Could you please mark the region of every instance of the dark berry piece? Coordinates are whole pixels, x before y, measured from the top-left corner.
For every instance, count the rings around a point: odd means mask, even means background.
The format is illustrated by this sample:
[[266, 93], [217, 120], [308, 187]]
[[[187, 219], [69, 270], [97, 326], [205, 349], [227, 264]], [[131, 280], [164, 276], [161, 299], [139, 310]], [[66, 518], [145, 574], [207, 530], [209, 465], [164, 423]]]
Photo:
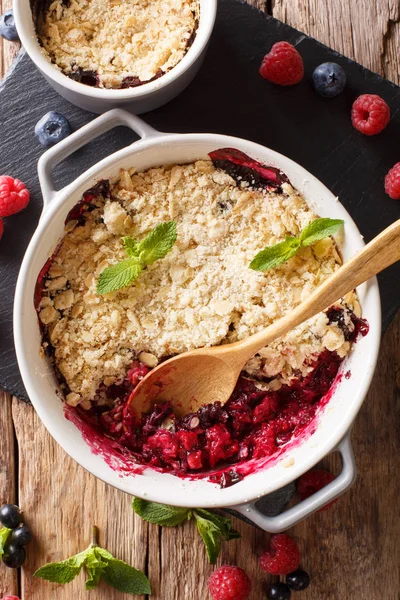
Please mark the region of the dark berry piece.
[[95, 88], [98, 84], [98, 79], [96, 71], [86, 70], [81, 69], [83, 68], [78, 68], [78, 69], [67, 75], [75, 81]]
[[23, 182], [8, 175], [2, 175], [0, 178], [0, 217], [7, 217], [16, 213], [26, 208], [29, 203], [30, 197], [30, 193]]
[[0, 520], [2, 524], [6, 527], [11, 529], [15, 529], [19, 524], [23, 522], [23, 518], [20, 510], [18, 506], [10, 504], [4, 504], [0, 509]]
[[351, 114], [352, 123], [355, 128], [362, 133], [369, 136], [378, 134], [385, 129], [390, 120], [390, 109], [386, 102], [380, 96], [373, 94], [363, 94], [357, 98], [353, 104]]
[[310, 576], [304, 570], [299, 569], [291, 573], [286, 576], [286, 582], [290, 588], [296, 591], [301, 591], [305, 589], [309, 586], [310, 582]]
[[25, 560], [26, 556], [26, 552], [24, 547], [14, 543], [10, 543], [5, 549], [5, 553], [3, 557], [3, 561], [6, 566], [10, 568], [17, 568], [21, 567]]
[[13, 10], [7, 10], [0, 18], [0, 36], [1, 36], [9, 41], [18, 41], [19, 37], [16, 28], [14, 19]]
[[64, 115], [61, 114], [54, 111], [50, 111], [39, 120], [35, 127], [35, 133], [42, 145], [49, 148], [67, 137], [71, 134], [72, 130], [69, 122]]
[[320, 64], [314, 71], [312, 78], [314, 87], [318, 94], [324, 97], [335, 97], [343, 91], [346, 83], [346, 75], [342, 67], [336, 63], [328, 62]]
[[[297, 489], [300, 499], [303, 500], [309, 497], [333, 481], [336, 477], [331, 473], [322, 469], [316, 469], [307, 472], [300, 477], [297, 483]], [[327, 510], [338, 501], [334, 500], [319, 509], [319, 512]]]
[[279, 581], [278, 583], [272, 584], [268, 587], [267, 592], [267, 600], [290, 600], [291, 595], [291, 591], [288, 585]]
[[22, 525], [13, 530], [11, 535], [10, 542], [13, 544], [24, 546], [30, 543], [33, 537], [31, 529], [26, 525]]
[[286, 534], [277, 534], [271, 537], [269, 548], [260, 555], [260, 565], [262, 569], [268, 573], [276, 575], [283, 574], [287, 574], [297, 569], [300, 562], [300, 552], [297, 543], [291, 537]]
[[385, 191], [391, 198], [396, 200], [400, 199], [400, 162], [398, 162], [390, 169], [385, 178]]
[[248, 600], [251, 592], [251, 582], [248, 576], [240, 567], [225, 565], [216, 569], [209, 578], [208, 583], [208, 589], [213, 600]]
[[285, 86], [295, 85], [301, 81], [304, 75], [304, 67], [302, 57], [294, 46], [287, 42], [283, 41], [274, 44], [269, 53], [264, 56], [261, 66], [259, 70], [261, 76], [269, 81], [278, 85]]

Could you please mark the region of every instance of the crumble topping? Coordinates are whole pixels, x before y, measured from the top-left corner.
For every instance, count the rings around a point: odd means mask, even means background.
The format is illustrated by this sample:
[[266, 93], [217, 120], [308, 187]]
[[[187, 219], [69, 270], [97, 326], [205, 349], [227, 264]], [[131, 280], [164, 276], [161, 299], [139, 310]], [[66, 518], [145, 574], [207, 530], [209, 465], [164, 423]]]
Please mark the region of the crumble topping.
[[[194, 348], [236, 341], [263, 329], [297, 305], [341, 265], [341, 259], [333, 238], [327, 238], [299, 251], [297, 255], [279, 267], [265, 272], [252, 271], [248, 266], [255, 254], [267, 245], [276, 244], [287, 236], [297, 236], [304, 227], [316, 217], [300, 194], [287, 183], [282, 184], [282, 193], [253, 188], [244, 182], [239, 184], [227, 173], [214, 167], [212, 162], [200, 160], [192, 164], [160, 167], [137, 173], [124, 170], [90, 201], [90, 206], [79, 218], [68, 222], [61, 244], [53, 257], [38, 310], [54, 354], [54, 361], [68, 388], [67, 403], [90, 408], [92, 400], [101, 401], [101, 390], [113, 384], [121, 384], [133, 360], [137, 359], [152, 368], [162, 359]], [[337, 304], [343, 313], [343, 325], [321, 313], [262, 350], [247, 363], [244, 374], [258, 380], [257, 386], [274, 391], [299, 376], [305, 376], [312, 371], [315, 358], [326, 350], [335, 351], [340, 358], [348, 354], [351, 344], [346, 333], [354, 329], [350, 311], [360, 317], [361, 309], [355, 294], [351, 292]], [[127, 258], [120, 236], [128, 235], [140, 240], [157, 224], [174, 219], [177, 224], [177, 241], [171, 252], [163, 259], [148, 267], [130, 287], [102, 296], [96, 293], [97, 277], [106, 267]]]
[[97, 77], [99, 87], [118, 88], [128, 81], [130, 85], [138, 85], [165, 73], [178, 64], [185, 54], [196, 30], [199, 16], [199, 0], [53, 0], [44, 14], [40, 14], [37, 23], [37, 33], [45, 52], [53, 63], [68, 76], [79, 71], [94, 73]]

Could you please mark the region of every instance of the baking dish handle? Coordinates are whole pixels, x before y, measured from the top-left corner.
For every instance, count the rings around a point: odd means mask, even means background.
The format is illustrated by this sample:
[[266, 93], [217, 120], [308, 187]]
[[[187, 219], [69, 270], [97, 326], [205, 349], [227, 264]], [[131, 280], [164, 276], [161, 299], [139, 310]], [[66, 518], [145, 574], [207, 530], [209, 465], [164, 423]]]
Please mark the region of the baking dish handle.
[[38, 174], [43, 197], [44, 209], [46, 208], [57, 192], [54, 185], [53, 176], [53, 170], [60, 162], [91, 141], [106, 132], [118, 126], [127, 126], [142, 138], [146, 138], [163, 135], [136, 116], [122, 109], [113, 109], [96, 118], [66, 138], [44, 153], [39, 160], [38, 165]]
[[263, 514], [256, 506], [256, 502], [247, 503], [230, 507], [235, 511], [240, 513], [259, 527], [264, 530], [271, 533], [278, 533], [288, 529], [309, 516], [345, 492], [353, 483], [356, 477], [356, 467], [349, 432], [337, 448], [342, 457], [342, 470], [339, 476], [325, 487], [306, 499], [280, 514], [273, 517], [269, 517]]

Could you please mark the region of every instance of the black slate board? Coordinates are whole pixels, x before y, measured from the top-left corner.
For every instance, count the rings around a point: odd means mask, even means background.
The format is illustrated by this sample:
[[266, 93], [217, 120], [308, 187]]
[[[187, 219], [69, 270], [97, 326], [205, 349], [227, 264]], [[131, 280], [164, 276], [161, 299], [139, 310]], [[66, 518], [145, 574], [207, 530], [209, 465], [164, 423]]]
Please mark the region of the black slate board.
[[[216, 25], [205, 61], [197, 77], [185, 92], [169, 104], [144, 116], [149, 123], [160, 130], [178, 132], [217, 132], [243, 137], [270, 147], [297, 161], [322, 181], [337, 195], [353, 217], [367, 241], [400, 216], [400, 203], [389, 199], [383, 188], [384, 175], [393, 164], [400, 160], [400, 88], [314, 40], [237, 0], [220, 0]], [[37, 161], [43, 150], [34, 137], [33, 126], [45, 112], [56, 109], [66, 115], [75, 130], [95, 116], [75, 107], [57, 95], [36, 70], [28, 57], [22, 53], [0, 89], [0, 172], [20, 178], [31, 189], [32, 200], [28, 209], [6, 221], [5, 232], [0, 247], [0, 277], [2, 298], [0, 304], [0, 387], [23, 399], [27, 399], [16, 362], [12, 334], [12, 306], [16, 278], [24, 252], [40, 215], [42, 203], [36, 170]], [[259, 76], [258, 70], [262, 57], [272, 44], [283, 39], [295, 44], [304, 58], [306, 75], [302, 83], [291, 88], [282, 88], [268, 83]], [[378, 93], [389, 103], [393, 114], [390, 126], [379, 136], [367, 138], [353, 129], [349, 116], [353, 100], [361, 93]], [[64, 162], [56, 173], [59, 184], [66, 184], [99, 159], [133, 141], [133, 134], [122, 127], [99, 139]], [[348, 75], [348, 84], [343, 94], [334, 100], [321, 99], [313, 90], [310, 81], [311, 72], [320, 63], [328, 60], [340, 63]], [[400, 305], [400, 263], [385, 272], [380, 278], [383, 307], [383, 324], [386, 328]]]

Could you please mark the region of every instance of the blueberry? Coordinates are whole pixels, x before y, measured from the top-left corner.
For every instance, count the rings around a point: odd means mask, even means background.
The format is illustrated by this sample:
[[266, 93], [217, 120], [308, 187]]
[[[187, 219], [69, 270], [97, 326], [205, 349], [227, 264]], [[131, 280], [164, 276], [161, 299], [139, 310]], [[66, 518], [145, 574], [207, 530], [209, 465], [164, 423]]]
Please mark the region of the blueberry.
[[29, 544], [33, 537], [32, 531], [30, 529], [27, 525], [22, 525], [13, 530], [11, 536], [10, 543], [19, 545], [23, 546]]
[[289, 586], [284, 583], [279, 582], [270, 585], [267, 590], [267, 600], [290, 600], [291, 592]]
[[5, 547], [5, 553], [3, 556], [3, 561], [6, 566], [10, 568], [17, 568], [21, 567], [24, 562], [26, 557], [26, 553], [25, 548], [17, 544], [11, 543]]
[[310, 582], [310, 576], [304, 570], [299, 569], [291, 573], [286, 576], [286, 582], [290, 588], [296, 591], [301, 591], [305, 589], [309, 586]]
[[6, 504], [0, 507], [0, 520], [2, 524], [6, 527], [11, 529], [15, 529], [23, 520], [22, 515], [18, 506], [10, 504]]
[[35, 132], [41, 144], [46, 147], [50, 147], [54, 145], [69, 136], [72, 132], [70, 124], [64, 115], [61, 114], [54, 111], [50, 111], [39, 120], [35, 127]]
[[13, 10], [7, 10], [0, 18], [0, 36], [10, 41], [18, 41], [19, 37], [16, 28], [14, 19]]
[[320, 65], [314, 70], [312, 78], [315, 90], [323, 97], [335, 97], [343, 91], [346, 83], [346, 75], [342, 67], [336, 63], [327, 62]]

